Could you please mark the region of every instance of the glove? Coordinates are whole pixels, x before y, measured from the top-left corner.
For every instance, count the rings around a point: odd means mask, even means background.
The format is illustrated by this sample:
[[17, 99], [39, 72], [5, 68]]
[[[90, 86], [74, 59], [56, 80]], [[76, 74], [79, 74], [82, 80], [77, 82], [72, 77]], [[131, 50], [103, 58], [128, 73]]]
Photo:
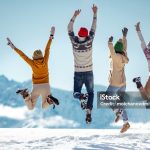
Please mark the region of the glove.
[[55, 31], [55, 27], [53, 25], [51, 28], [50, 34], [50, 38], [53, 39], [54, 37]]
[[140, 31], [140, 22], [139, 22], [134, 26], [136, 27], [136, 31]]
[[123, 29], [122, 30], [123, 36], [125, 36], [126, 38], [128, 30], [126, 27]]
[[111, 36], [108, 41], [108, 42], [112, 42], [113, 40], [113, 36]]
[[15, 46], [14, 45], [8, 37], [7, 39], [8, 43], [6, 44], [8, 45], [13, 49], [15, 49]]

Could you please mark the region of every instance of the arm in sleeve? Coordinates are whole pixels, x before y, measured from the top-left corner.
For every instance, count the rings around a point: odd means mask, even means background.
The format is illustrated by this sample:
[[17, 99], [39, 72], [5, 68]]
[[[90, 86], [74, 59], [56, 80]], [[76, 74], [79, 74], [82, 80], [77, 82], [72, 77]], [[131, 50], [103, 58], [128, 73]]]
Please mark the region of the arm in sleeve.
[[125, 36], [124, 35], [122, 41], [123, 39], [123, 50], [126, 54], [127, 52], [127, 40]]
[[141, 32], [142, 31], [137, 31], [138, 36], [141, 42], [141, 46], [144, 51], [147, 47], [143, 36]]
[[50, 48], [52, 41], [51, 37], [50, 39], [49, 37], [45, 50], [44, 58], [46, 62], [48, 61], [50, 53]]
[[93, 36], [94, 37], [96, 29], [97, 19], [97, 14], [96, 12], [93, 16], [93, 19], [91, 28], [90, 32], [90, 36]]
[[108, 45], [112, 59], [116, 56], [116, 55], [113, 44], [112, 42], [108, 42]]
[[22, 51], [15, 47], [14, 50], [19, 54], [21, 58], [31, 66], [32, 66], [32, 59], [31, 59], [22, 52]]
[[71, 19], [68, 25], [68, 33], [69, 33], [73, 32], [73, 28], [74, 22], [76, 18], [75, 14]]
[[129, 59], [127, 55], [127, 40], [125, 36], [124, 35], [122, 39], [123, 43], [123, 46], [124, 56], [123, 60], [126, 65], [129, 61]]
[[70, 38], [71, 42], [73, 40], [75, 36], [74, 33], [73, 28], [74, 22], [76, 18], [75, 14], [71, 19], [68, 25], [68, 34]]

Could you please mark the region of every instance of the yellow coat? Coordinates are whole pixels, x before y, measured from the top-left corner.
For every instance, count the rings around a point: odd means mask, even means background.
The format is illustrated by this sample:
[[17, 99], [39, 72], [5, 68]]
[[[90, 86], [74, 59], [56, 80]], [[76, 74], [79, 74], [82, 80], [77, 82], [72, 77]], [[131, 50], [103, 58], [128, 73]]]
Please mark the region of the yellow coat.
[[49, 83], [49, 76], [48, 67], [48, 63], [50, 52], [50, 47], [52, 40], [53, 39], [49, 39], [46, 46], [45, 51], [44, 58], [36, 60], [31, 59], [27, 56], [20, 50], [17, 48], [15, 48], [15, 50], [20, 56], [20, 57], [24, 59], [24, 61], [28, 63], [32, 69], [32, 80], [33, 84], [36, 84]]

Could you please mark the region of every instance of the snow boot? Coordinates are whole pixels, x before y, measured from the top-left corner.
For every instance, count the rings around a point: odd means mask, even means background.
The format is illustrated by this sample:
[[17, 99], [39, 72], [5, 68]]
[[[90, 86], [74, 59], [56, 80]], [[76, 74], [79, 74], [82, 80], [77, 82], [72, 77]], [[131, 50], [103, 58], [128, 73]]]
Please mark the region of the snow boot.
[[16, 93], [22, 95], [24, 99], [29, 96], [29, 94], [28, 89], [20, 89], [16, 91]]
[[47, 100], [47, 101], [50, 105], [53, 104], [53, 110], [55, 107], [55, 105], [59, 105], [59, 103], [58, 99], [57, 99], [51, 95], [48, 95]]
[[83, 110], [86, 109], [87, 104], [88, 94], [81, 94], [80, 98], [81, 106], [81, 107]]
[[120, 132], [123, 133], [127, 131], [130, 127], [130, 124], [128, 122], [124, 124]]
[[86, 111], [86, 119], [85, 120], [87, 124], [90, 124], [92, 122], [91, 111], [92, 110], [88, 109]]
[[137, 77], [133, 79], [133, 82], [135, 82], [138, 89], [142, 87], [141, 81], [141, 77]]

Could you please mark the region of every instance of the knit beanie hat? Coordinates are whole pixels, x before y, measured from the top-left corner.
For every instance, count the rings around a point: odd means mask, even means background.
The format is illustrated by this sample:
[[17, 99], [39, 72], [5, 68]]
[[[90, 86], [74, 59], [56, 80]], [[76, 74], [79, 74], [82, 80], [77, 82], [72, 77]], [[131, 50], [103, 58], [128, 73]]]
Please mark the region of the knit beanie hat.
[[123, 51], [123, 43], [119, 41], [117, 41], [114, 47], [116, 54], [117, 52], [122, 53]]
[[81, 27], [78, 33], [78, 36], [81, 37], [87, 37], [88, 35], [88, 29], [87, 28]]
[[41, 50], [35, 50], [33, 54], [32, 58], [36, 60], [36, 59], [40, 59], [43, 58], [43, 55]]

